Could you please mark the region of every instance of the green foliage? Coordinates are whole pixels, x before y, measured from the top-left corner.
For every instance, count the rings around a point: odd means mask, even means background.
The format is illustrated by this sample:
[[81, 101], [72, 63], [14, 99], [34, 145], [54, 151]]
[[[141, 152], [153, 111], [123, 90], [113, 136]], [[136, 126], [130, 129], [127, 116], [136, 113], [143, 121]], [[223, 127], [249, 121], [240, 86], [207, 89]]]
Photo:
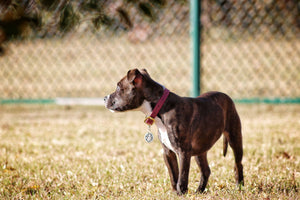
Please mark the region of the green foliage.
[[[28, 30], [27, 27], [30, 27], [35, 30], [40, 28], [41, 24], [41, 19], [36, 9], [37, 7], [35, 1], [31, 0], [27, 0], [21, 1], [14, 0], [10, 1], [0, 2], [0, 35], [3, 34], [6, 39], [13, 39], [22, 36], [23, 38], [28, 35], [27, 34]], [[2, 41], [0, 37], [0, 46]]]
[[66, 33], [73, 30], [78, 24], [91, 22], [97, 30], [102, 25], [113, 31], [130, 30], [134, 25], [134, 20], [135, 16], [131, 13], [133, 9], [138, 10], [137, 14], [142, 16], [149, 21], [152, 22], [158, 19], [158, 10], [162, 10], [167, 5], [167, 1], [165, 0], [144, 1], [126, 0], [118, 2], [110, 1], [101, 1], [95, 0], [81, 1], [77, 0], [73, 1], [61, 0], [40, 0], [36, 1], [32, 0], [25, 0], [20, 3], [19, 1], [13, 1], [0, 4], [0, 29], [3, 29], [8, 38], [12, 35], [16, 36], [21, 35], [24, 31], [24, 25], [26, 26], [30, 25], [28, 21], [42, 26], [29, 26], [34, 32], [39, 31], [41, 36], [62, 36]]
[[95, 28], [95, 29], [99, 29], [101, 26], [102, 25], [109, 26], [113, 23], [112, 19], [107, 16], [108, 15], [98, 14], [98, 16], [96, 16], [96, 17], [92, 19], [92, 22]]
[[59, 2], [59, 0], [39, 0], [40, 3], [42, 8], [46, 10], [48, 10], [52, 11], [58, 6]]
[[86, 1], [82, 2], [82, 6], [81, 4], [80, 9], [81, 9], [85, 11], [92, 11], [96, 10], [97, 11], [101, 9], [99, 2], [100, 1], [94, 0], [89, 0], [91, 1]]
[[167, 2], [167, 0], [152, 0], [151, 3], [155, 4], [157, 6], [162, 7], [166, 6]]
[[133, 26], [132, 22], [131, 21], [130, 17], [127, 11], [124, 9], [120, 7], [120, 8], [117, 9], [117, 11], [120, 17], [124, 22], [126, 24], [128, 28], [132, 28]]
[[[137, 23], [141, 23], [135, 21], [135, 18], [139, 18], [138, 14], [145, 20], [152, 23], [158, 21], [160, 15], [166, 14], [165, 10], [175, 8], [179, 5], [186, 5], [190, 1], [182, 0], [174, 0], [170, 1], [164, 0], [146, 0], [142, 1], [132, 0], [110, 1], [89, 0], [85, 1], [79, 0], [70, 1], [66, 0], [25, 0], [21, 1], [14, 0], [10, 1], [5, 1], [0, 3], [0, 29], [3, 29], [8, 39], [12, 36], [27, 35], [21, 33], [26, 32], [25, 26], [30, 27], [33, 31], [35, 36], [41, 35], [54, 36], [62, 36], [67, 32], [73, 30], [78, 24], [91, 22], [97, 30], [102, 25], [106, 26], [109, 30], [117, 31], [130, 30]], [[214, 24], [214, 26], [223, 26], [227, 28], [231, 26], [236, 27], [241, 27], [239, 31], [243, 32], [246, 30], [253, 34], [262, 27], [266, 27], [274, 34], [287, 34], [290, 30], [289, 26], [285, 26], [286, 23], [293, 23], [293, 31], [298, 32], [300, 27], [298, 22], [299, 8], [297, 1], [287, 1], [287, 3], [279, 0], [256, 2], [245, 0], [242, 1], [224, 0], [222, 1], [202, 1], [204, 9], [210, 8], [211, 10], [207, 16], [204, 16], [203, 26]], [[39, 22], [39, 26], [31, 26], [38, 24], [30, 22]], [[50, 34], [43, 34], [48, 31]], [[11, 25], [7, 26], [8, 22]]]
[[59, 27], [62, 32], [67, 32], [73, 29], [79, 22], [79, 17], [75, 12], [72, 5], [71, 4], [67, 4], [63, 9], [60, 16]]
[[151, 20], [155, 20], [156, 18], [156, 16], [153, 8], [150, 3], [146, 2], [142, 2], [138, 4], [139, 10], [146, 16]]

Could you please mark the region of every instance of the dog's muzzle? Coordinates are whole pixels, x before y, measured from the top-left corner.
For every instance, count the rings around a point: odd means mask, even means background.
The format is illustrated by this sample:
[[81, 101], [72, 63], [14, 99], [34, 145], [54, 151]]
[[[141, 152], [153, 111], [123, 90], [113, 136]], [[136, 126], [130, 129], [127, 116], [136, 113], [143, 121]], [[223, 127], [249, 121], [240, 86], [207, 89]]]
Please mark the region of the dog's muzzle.
[[[104, 101], [105, 107], [111, 111], [111, 112], [115, 112], [113, 109], [109, 108], [108, 104], [110, 96], [111, 95], [108, 95], [104, 97]], [[114, 102], [113, 103], [114, 105]]]

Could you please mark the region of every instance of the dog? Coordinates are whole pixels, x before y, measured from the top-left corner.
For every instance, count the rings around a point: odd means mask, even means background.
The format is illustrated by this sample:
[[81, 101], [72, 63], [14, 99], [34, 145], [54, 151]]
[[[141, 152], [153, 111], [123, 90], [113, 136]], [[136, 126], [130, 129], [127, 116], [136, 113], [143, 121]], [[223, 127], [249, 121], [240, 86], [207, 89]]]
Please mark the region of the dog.
[[236, 185], [240, 187], [244, 184], [242, 159], [243, 155], [243, 151], [241, 127], [241, 122], [233, 101], [228, 95], [220, 92], [210, 92], [203, 94], [197, 98], [181, 97], [171, 92], [162, 85], [154, 81], [145, 69], [140, 70], [136, 69], [128, 70], [127, 75], [120, 80], [117, 85], [116, 91], [104, 98], [106, 108], [114, 112], [121, 112], [131, 110], [138, 110], [143, 112], [147, 116], [145, 123], [151, 125], [155, 123], [158, 129], [158, 137], [163, 147], [163, 157], [169, 173], [172, 189], [180, 195], [185, 194], [188, 190], [188, 182], [191, 157], [194, 156], [197, 163], [201, 171], [201, 177], [199, 186], [196, 192], [204, 192], [211, 172], [207, 159], [207, 152], [223, 134], [223, 155], [226, 157], [228, 142], [233, 151], [235, 159], [235, 167], [234, 165]]

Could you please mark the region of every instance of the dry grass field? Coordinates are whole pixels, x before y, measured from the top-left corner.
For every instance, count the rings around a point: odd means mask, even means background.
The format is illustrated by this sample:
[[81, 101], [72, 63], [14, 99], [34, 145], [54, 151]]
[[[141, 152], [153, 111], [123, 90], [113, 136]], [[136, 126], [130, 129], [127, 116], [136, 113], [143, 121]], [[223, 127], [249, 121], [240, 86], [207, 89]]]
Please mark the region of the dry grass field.
[[[195, 194], [200, 176], [200, 172], [193, 159], [190, 173], [189, 188], [189, 193], [181, 197], [177, 197], [171, 190], [168, 174], [161, 153], [161, 147], [156, 134], [154, 142], [149, 144], [144, 141], [144, 135], [147, 129], [143, 121], [144, 117], [142, 113], [132, 112], [114, 114], [101, 107], [68, 107], [31, 105], [23, 106], [1, 105], [0, 110], [0, 199], [300, 199], [299, 191], [300, 183], [300, 105], [236, 105], [242, 119], [244, 143], [244, 159], [245, 187], [240, 191], [236, 190], [234, 182], [233, 166], [234, 162], [231, 149], [225, 159], [222, 155], [222, 144], [221, 140], [209, 151], [209, 161], [212, 173], [205, 194]], [[156, 128], [152, 127], [152, 131], [156, 133]]]

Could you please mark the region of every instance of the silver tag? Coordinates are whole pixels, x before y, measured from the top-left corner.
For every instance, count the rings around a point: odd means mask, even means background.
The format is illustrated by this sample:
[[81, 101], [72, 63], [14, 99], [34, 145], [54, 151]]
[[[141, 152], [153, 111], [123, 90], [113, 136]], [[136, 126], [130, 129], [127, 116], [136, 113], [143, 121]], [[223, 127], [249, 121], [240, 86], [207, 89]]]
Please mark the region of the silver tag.
[[151, 142], [153, 141], [153, 134], [150, 132], [149, 132], [145, 134], [145, 138], [146, 142], [150, 143]]

